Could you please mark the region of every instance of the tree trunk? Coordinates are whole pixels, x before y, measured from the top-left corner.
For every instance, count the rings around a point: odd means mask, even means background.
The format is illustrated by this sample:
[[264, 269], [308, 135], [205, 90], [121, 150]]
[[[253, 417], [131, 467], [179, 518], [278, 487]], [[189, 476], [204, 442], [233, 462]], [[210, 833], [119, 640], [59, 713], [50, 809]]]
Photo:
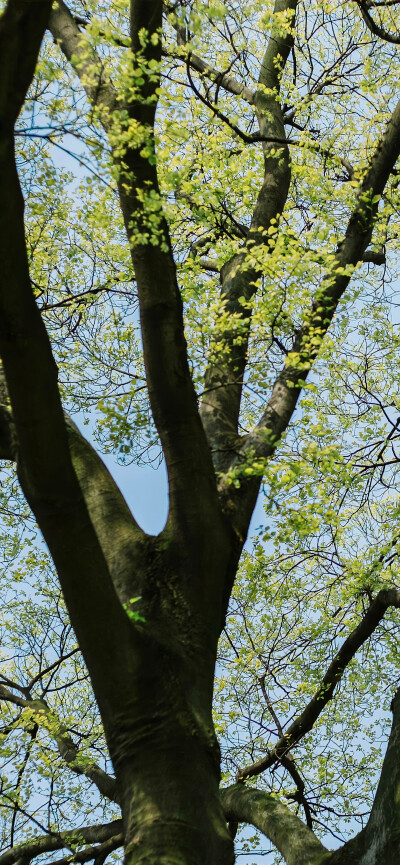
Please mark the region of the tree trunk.
[[[147, 742], [146, 746], [131, 748], [128, 731], [120, 744], [122, 754], [117, 771], [124, 825], [125, 845], [125, 862], [129, 865], [211, 865], [230, 865], [234, 862], [233, 845], [222, 812], [218, 795], [218, 771], [208, 751], [196, 738], [166, 722], [164, 728], [152, 735], [152, 718], [144, 722], [147, 730], [143, 735]], [[129, 749], [133, 754], [128, 756]]]
[[220, 754], [212, 723], [211, 708], [212, 691], [207, 663], [198, 655], [188, 658], [165, 644], [156, 645], [152, 638], [150, 645], [144, 647], [139, 676], [131, 683], [127, 682], [121, 705], [112, 714], [107, 736], [117, 780], [118, 797], [122, 808], [125, 842], [125, 862], [129, 865], [231, 865], [234, 861], [233, 846], [219, 799]]

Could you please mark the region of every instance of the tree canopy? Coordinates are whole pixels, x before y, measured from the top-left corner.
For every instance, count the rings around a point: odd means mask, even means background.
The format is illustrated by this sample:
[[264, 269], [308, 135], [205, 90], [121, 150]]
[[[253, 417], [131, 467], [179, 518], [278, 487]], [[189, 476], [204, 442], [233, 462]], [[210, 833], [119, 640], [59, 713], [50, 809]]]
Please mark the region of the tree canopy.
[[[0, 592], [0, 865], [126, 861], [127, 865], [231, 865], [235, 856], [298, 865], [396, 865], [400, 854], [399, 543], [400, 336], [399, 287], [400, 190], [399, 0], [207, 0], [62, 1], [8, 0], [0, 3], [0, 486], [2, 578]], [[168, 521], [157, 536], [141, 528], [101, 458], [107, 454], [124, 466], [166, 465], [169, 497]]]

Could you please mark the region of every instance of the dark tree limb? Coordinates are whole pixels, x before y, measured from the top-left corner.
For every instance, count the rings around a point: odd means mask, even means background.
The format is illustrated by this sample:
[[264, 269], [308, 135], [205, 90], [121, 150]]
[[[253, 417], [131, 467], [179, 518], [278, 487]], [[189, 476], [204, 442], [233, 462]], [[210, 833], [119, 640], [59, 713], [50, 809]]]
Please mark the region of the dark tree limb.
[[378, 5], [384, 6], [386, 4], [375, 4], [367, 2], [364, 0], [355, 0], [355, 1], [361, 12], [364, 22], [371, 33], [387, 42], [394, 44], [400, 44], [400, 34], [393, 34], [388, 31], [376, 23], [370, 13], [370, 8], [373, 8]]
[[380, 591], [359, 624], [347, 638], [333, 659], [327, 670], [319, 688], [303, 711], [293, 722], [271, 751], [264, 757], [254, 763], [239, 770], [237, 777], [241, 781], [247, 778], [256, 776], [272, 766], [275, 762], [288, 753], [311, 729], [327, 704], [332, 698], [335, 688], [340, 681], [348, 665], [359, 649], [375, 630], [384, 616], [389, 607], [400, 608], [400, 590], [394, 589], [389, 589]]
[[311, 809], [305, 795], [305, 783], [291, 755], [281, 755], [280, 762], [281, 764], [291, 776], [296, 786], [296, 792], [292, 795], [287, 794], [287, 798], [290, 798], [294, 801], [298, 802], [303, 808], [305, 814], [307, 826], [312, 830], [312, 818]]
[[366, 250], [361, 259], [363, 263], [370, 263], [378, 265], [384, 265], [386, 262], [386, 256], [384, 250], [380, 251], [370, 250]]
[[2, 150], [6, 147], [7, 137], [12, 131], [34, 74], [39, 50], [48, 21], [52, 4], [46, 0], [32, 0], [28, 3], [23, 0], [8, 0], [0, 19], [0, 107], [1, 129], [0, 128]]
[[18, 441], [17, 468], [22, 488], [43, 533], [56, 566], [72, 622], [87, 664], [91, 671], [94, 689], [100, 705], [104, 709], [106, 696], [124, 682], [120, 663], [111, 668], [114, 651], [132, 653], [131, 636], [133, 629], [117, 598], [103, 553], [88, 513], [71, 461], [66, 427], [57, 384], [57, 370], [46, 331], [32, 292], [25, 241], [23, 216], [24, 204], [15, 163], [13, 133], [13, 124], [21, 108], [33, 76], [37, 57], [50, 11], [50, 3], [9, 1], [0, 20], [0, 349]]
[[[125, 108], [130, 120], [138, 124], [143, 131], [149, 155], [143, 156], [144, 140], [136, 149], [129, 147], [115, 161], [121, 167], [119, 187], [121, 205], [132, 256], [138, 288], [146, 375], [152, 412], [161, 440], [168, 469], [172, 520], [182, 520], [188, 544], [193, 544], [193, 537], [215, 525], [219, 510], [214, 473], [210, 453], [199, 416], [196, 396], [188, 365], [186, 344], [184, 336], [182, 304], [167, 224], [163, 214], [154, 153], [154, 122], [157, 99], [158, 78], [153, 66], [153, 75], [148, 74], [138, 99], [125, 103], [122, 94], [116, 111]], [[78, 26], [64, 3], [60, 1], [50, 21], [51, 32], [83, 83], [90, 100], [95, 95], [99, 106], [101, 87], [95, 85], [96, 74], [100, 75], [100, 61], [93, 60], [91, 75], [93, 89], [87, 89], [83, 63], [84, 51]], [[131, 4], [131, 48], [134, 60], [137, 55], [145, 64], [161, 62], [162, 38], [154, 45], [150, 38], [143, 48], [140, 32], [161, 36], [162, 0], [151, 3], [137, 0]], [[146, 200], [159, 201], [157, 225], [149, 228]], [[113, 114], [106, 110], [104, 117], [104, 127], [109, 134], [112, 147]], [[199, 509], [199, 501], [207, 495], [208, 507]], [[152, 242], [148, 237], [149, 231], [155, 231], [157, 236]]]

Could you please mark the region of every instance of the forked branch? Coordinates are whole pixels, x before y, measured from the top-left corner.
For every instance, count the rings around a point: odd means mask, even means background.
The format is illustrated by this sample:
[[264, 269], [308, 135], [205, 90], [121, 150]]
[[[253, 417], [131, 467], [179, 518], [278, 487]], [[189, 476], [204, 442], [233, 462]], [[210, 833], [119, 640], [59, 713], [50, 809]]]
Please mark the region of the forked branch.
[[[174, 512], [178, 500], [185, 510], [188, 532], [201, 531], [195, 489], [199, 497], [205, 490], [212, 509], [218, 507], [215, 479], [209, 450], [199, 416], [195, 391], [189, 369], [183, 323], [182, 305], [167, 223], [164, 216], [157, 174], [154, 133], [155, 113], [159, 89], [159, 70], [162, 52], [162, 1], [152, 3], [136, 0], [131, 5], [130, 56], [133, 68], [140, 61], [144, 82], [135, 100], [130, 93], [120, 93], [113, 113], [109, 109], [110, 98], [108, 88], [102, 98], [102, 64], [93, 50], [90, 70], [85, 67], [87, 53], [78, 27], [73, 17], [63, 2], [58, 3], [50, 21], [51, 32], [77, 73], [90, 100], [106, 110], [99, 112], [99, 117], [109, 135], [119, 176], [120, 200], [138, 287], [146, 375], [152, 412], [160, 437], [168, 469], [171, 507]], [[120, 153], [121, 132], [117, 135], [120, 122], [130, 124], [140, 132], [140, 142], [125, 145], [124, 153]]]
[[326, 672], [318, 689], [304, 710], [293, 722], [271, 751], [264, 757], [250, 765], [246, 766], [238, 772], [237, 779], [241, 780], [258, 775], [270, 767], [278, 760], [289, 752], [312, 728], [327, 704], [331, 700], [336, 687], [349, 664], [361, 646], [371, 635], [380, 623], [389, 607], [400, 608], [400, 590], [394, 589], [388, 589], [380, 591], [359, 624], [351, 633], [333, 659]]

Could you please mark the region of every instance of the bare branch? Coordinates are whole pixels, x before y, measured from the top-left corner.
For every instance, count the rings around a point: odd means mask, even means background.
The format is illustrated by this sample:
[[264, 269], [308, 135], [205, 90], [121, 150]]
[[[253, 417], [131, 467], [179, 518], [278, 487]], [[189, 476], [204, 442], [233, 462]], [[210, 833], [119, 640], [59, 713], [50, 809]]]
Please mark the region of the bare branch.
[[51, 737], [55, 740], [60, 755], [74, 773], [87, 777], [97, 788], [101, 794], [113, 801], [118, 802], [115, 779], [108, 775], [95, 762], [86, 762], [81, 758], [78, 748], [73, 741], [67, 730], [56, 714], [43, 699], [25, 699], [13, 694], [9, 689], [0, 684], [0, 699], [28, 710], [33, 723], [44, 726]]
[[312, 830], [312, 819], [310, 806], [305, 796], [305, 783], [297, 768], [292, 755], [288, 754], [286, 755], [281, 755], [280, 762], [291, 776], [297, 788], [295, 793], [290, 796], [287, 793], [287, 798], [290, 798], [302, 805], [306, 818], [307, 826]]
[[371, 635], [377, 627], [387, 611], [388, 607], [400, 608], [400, 591], [395, 589], [389, 589], [380, 591], [360, 623], [351, 633], [333, 659], [317, 691], [301, 714], [295, 719], [286, 732], [279, 740], [271, 752], [251, 765], [246, 766], [237, 773], [238, 781], [260, 774], [289, 752], [312, 728], [315, 722], [327, 704], [332, 698], [335, 689], [342, 677], [346, 668], [361, 646]]
[[33, 686], [44, 677], [54, 670], [71, 657], [79, 652], [79, 648], [77, 646], [65, 655], [61, 655], [58, 659], [34, 676], [33, 676], [24, 690], [27, 692], [30, 692]]
[[109, 854], [115, 850], [123, 846], [124, 840], [122, 833], [114, 836], [95, 847], [91, 846], [70, 855], [54, 861], [49, 865], [71, 865], [71, 863], [80, 863], [94, 860], [94, 865], [102, 865]]
[[297, 0], [276, 0], [274, 10], [274, 22], [260, 69], [258, 87], [254, 100], [259, 126], [259, 139], [263, 140], [264, 164], [264, 176], [253, 215], [244, 250], [224, 265], [221, 272], [221, 298], [226, 312], [230, 313], [236, 324], [223, 335], [224, 349], [218, 352], [218, 361], [209, 366], [205, 379], [205, 395], [202, 402], [201, 415], [214, 455], [214, 463], [218, 471], [222, 471], [229, 465], [235, 445], [248, 340], [250, 331], [251, 307], [249, 303], [254, 293], [259, 271], [253, 264], [246, 264], [246, 258], [252, 256], [259, 245], [265, 243], [265, 231], [273, 219], [277, 219], [282, 212], [286, 201], [290, 182], [290, 159], [281, 106], [278, 100], [281, 76], [292, 46], [290, 27], [286, 35], [282, 35], [281, 20], [277, 26], [276, 21], [282, 12], [291, 12], [294, 17]]
[[[118, 839], [118, 846], [122, 846], [123, 842], [122, 827], [122, 820], [117, 820], [107, 824], [93, 825], [74, 829], [59, 833], [54, 833], [34, 838], [22, 844], [4, 852], [0, 856], [0, 865], [14, 865], [19, 862], [27, 865], [32, 859], [45, 853], [67, 848], [72, 849], [75, 844], [109, 843]], [[90, 858], [94, 858], [93, 848], [90, 848]], [[101, 851], [97, 846], [96, 851]], [[72, 861], [70, 856], [67, 861]]]
[[122, 603], [126, 603], [138, 589], [138, 581], [140, 576], [138, 564], [134, 570], [131, 565], [134, 560], [138, 563], [140, 554], [146, 545], [150, 546], [153, 540], [144, 533], [134, 518], [122, 494], [110, 473], [100, 457], [81, 433], [70, 417], [65, 415], [68, 432], [70, 452], [75, 472], [104, 555], [118, 596]]
[[162, 51], [164, 55], [185, 63], [189, 64], [190, 68], [207, 78], [214, 84], [232, 94], [241, 98], [250, 105], [254, 105], [254, 92], [245, 85], [238, 81], [230, 74], [219, 71], [207, 63], [197, 55], [191, 52], [189, 47], [186, 48], [184, 42], [180, 42], [180, 47], [176, 50], [169, 49]]

